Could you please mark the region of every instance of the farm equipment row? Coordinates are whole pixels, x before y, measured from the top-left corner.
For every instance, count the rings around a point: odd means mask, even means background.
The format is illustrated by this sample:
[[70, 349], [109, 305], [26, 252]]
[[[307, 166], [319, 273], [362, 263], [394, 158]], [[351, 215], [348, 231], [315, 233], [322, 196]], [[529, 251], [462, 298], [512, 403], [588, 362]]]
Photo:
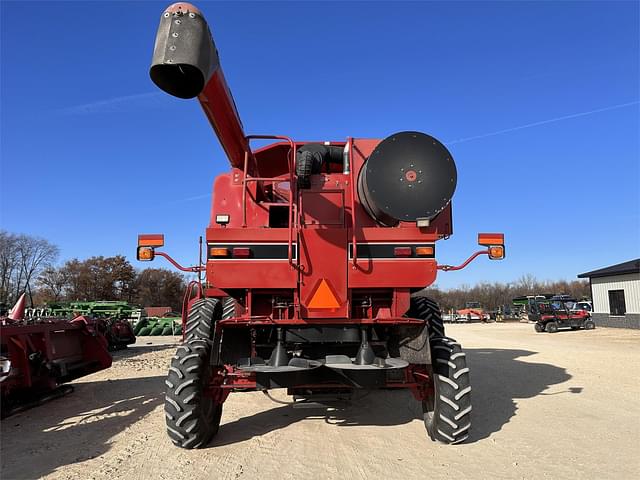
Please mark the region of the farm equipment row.
[[27, 319], [32, 318], [54, 317], [63, 318], [71, 318], [81, 315], [90, 316], [96, 318], [114, 318], [131, 320], [140, 319], [143, 313], [142, 309], [125, 301], [76, 301], [72, 302], [52, 302], [40, 307], [33, 307], [25, 309], [25, 316]]
[[142, 310], [123, 301], [79, 302], [51, 303], [41, 307], [25, 308], [25, 319], [26, 323], [47, 321], [72, 320], [79, 317], [91, 319], [95, 329], [101, 333], [107, 340], [110, 351], [124, 348], [128, 345], [135, 343], [135, 336], [131, 321], [140, 318]]
[[[385, 388], [408, 388], [422, 405], [425, 425], [431, 439], [446, 443], [460, 443], [469, 435], [471, 409], [469, 370], [460, 344], [446, 336], [437, 303], [411, 294], [435, 282], [437, 271], [460, 270], [481, 254], [495, 260], [504, 258], [503, 234], [479, 234], [479, 244], [483, 247], [458, 267], [435, 262], [436, 242], [452, 235], [452, 199], [457, 183], [456, 165], [448, 149], [433, 136], [413, 131], [400, 132], [381, 140], [350, 137], [339, 141], [299, 141], [280, 135], [245, 135], [205, 18], [195, 6], [178, 2], [162, 12], [149, 76], [161, 90], [184, 100], [197, 97], [228, 158], [231, 169], [215, 178], [211, 217], [206, 231], [205, 262], [185, 268], [160, 249], [165, 239], [161, 234], [139, 235], [137, 260], [149, 261], [160, 255], [181, 270], [207, 276], [189, 285], [184, 312], [184, 341], [175, 354], [168, 374], [165, 409], [168, 436], [182, 448], [202, 448], [218, 431], [223, 405], [230, 392], [284, 388], [300, 402], [356, 389]], [[254, 140], [275, 142], [254, 150], [249, 145]], [[177, 132], [174, 124], [171, 133], [184, 140], [189, 134]]]
[[170, 313], [163, 317], [147, 316], [145, 309], [124, 301], [75, 301], [73, 302], [54, 302], [48, 303], [43, 306], [26, 308], [25, 317], [27, 321], [39, 319], [72, 319], [80, 315], [96, 320], [98, 327], [109, 341], [110, 348], [117, 349], [135, 342], [135, 336], [180, 335], [182, 328], [180, 315]]

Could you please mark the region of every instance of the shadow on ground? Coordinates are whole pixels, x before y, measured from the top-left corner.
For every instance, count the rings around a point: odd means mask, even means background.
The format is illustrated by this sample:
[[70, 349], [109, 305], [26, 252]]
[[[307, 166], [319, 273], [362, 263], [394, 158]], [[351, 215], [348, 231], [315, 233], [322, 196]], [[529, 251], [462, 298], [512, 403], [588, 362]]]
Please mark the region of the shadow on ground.
[[110, 352], [112, 356], [114, 361], [125, 358], [128, 358], [138, 356], [142, 354], [170, 349], [175, 350], [179, 344], [178, 342], [169, 342], [165, 344], [153, 345], [142, 345], [138, 344], [129, 346], [123, 349]]
[[46, 475], [61, 467], [102, 455], [110, 449], [109, 440], [145, 416], [164, 400], [164, 376], [99, 381], [74, 384], [75, 391], [66, 396], [2, 420], [2, 468], [2, 479], [33, 479]]
[[[519, 360], [537, 352], [507, 349], [465, 349], [471, 370], [473, 390], [473, 428], [467, 444], [483, 439], [500, 430], [516, 413], [517, 408], [515, 400], [537, 396], [550, 386], [560, 384], [572, 379], [566, 370], [549, 364], [526, 362]], [[284, 405], [224, 424], [210, 446], [226, 445], [244, 441], [284, 427], [307, 418], [324, 418], [325, 422], [342, 427], [367, 425], [386, 426], [405, 424], [422, 417], [421, 407], [408, 390], [380, 390], [364, 396], [356, 394], [349, 407], [338, 409], [297, 409]], [[581, 389], [571, 388], [557, 394], [580, 393]]]

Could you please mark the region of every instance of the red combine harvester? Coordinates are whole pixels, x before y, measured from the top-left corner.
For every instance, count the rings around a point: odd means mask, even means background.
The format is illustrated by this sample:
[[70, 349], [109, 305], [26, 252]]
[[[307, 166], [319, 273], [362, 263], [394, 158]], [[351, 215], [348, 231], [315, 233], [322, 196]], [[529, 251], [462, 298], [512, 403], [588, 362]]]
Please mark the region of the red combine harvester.
[[0, 318], [0, 374], [1, 416], [4, 417], [47, 400], [61, 396], [73, 390], [71, 386], [61, 386], [62, 384], [111, 366], [112, 359], [109, 353], [107, 340], [95, 329], [92, 321], [83, 317], [78, 317], [73, 320], [59, 320], [28, 322], [24, 320], [24, 307], [25, 301], [23, 295], [6, 318]]
[[[439, 265], [435, 259], [435, 242], [452, 234], [451, 200], [458, 177], [453, 157], [437, 139], [419, 132], [401, 132], [380, 140], [349, 138], [345, 141], [312, 142], [271, 135], [245, 135], [205, 19], [196, 6], [178, 2], [165, 10], [159, 23], [150, 75], [157, 86], [171, 95], [185, 99], [197, 97], [231, 164], [231, 171], [216, 177], [210, 222], [206, 232], [206, 263], [183, 268], [166, 253], [156, 250], [164, 245], [163, 235], [139, 235], [137, 259], [149, 261], [159, 254], [184, 272], [206, 272], [206, 281], [193, 282], [187, 291], [183, 316], [184, 340], [174, 356], [168, 373], [165, 410], [168, 433], [175, 444], [184, 448], [202, 448], [218, 430], [224, 401], [231, 392], [285, 388], [299, 402], [364, 388], [407, 388], [423, 405], [425, 426], [431, 438], [444, 443], [459, 443], [468, 437], [471, 409], [469, 371], [460, 345], [446, 336], [437, 303], [412, 294], [435, 282], [437, 270], [459, 270], [481, 254], [497, 260], [504, 257], [503, 234], [479, 234], [479, 243], [485, 247], [459, 266]], [[251, 140], [274, 140], [272, 144], [253, 150]]]

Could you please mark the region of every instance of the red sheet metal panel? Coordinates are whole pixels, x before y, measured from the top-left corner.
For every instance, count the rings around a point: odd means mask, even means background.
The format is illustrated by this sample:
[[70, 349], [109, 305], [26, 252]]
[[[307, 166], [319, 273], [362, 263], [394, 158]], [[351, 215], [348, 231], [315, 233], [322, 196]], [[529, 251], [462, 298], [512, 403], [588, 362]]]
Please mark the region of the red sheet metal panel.
[[356, 270], [348, 268], [348, 282], [350, 288], [420, 288], [428, 286], [436, 280], [437, 266], [435, 260], [408, 259], [404, 260], [369, 259], [358, 259]]
[[[346, 318], [348, 310], [347, 273], [347, 253], [345, 247], [347, 240], [347, 232], [345, 228], [320, 229], [312, 229], [303, 229], [300, 234], [301, 280], [300, 288], [301, 314], [303, 318]], [[314, 295], [320, 291], [322, 295], [326, 294], [325, 287], [322, 283], [323, 280], [337, 300], [340, 306], [339, 308], [309, 308], [309, 304], [314, 305]]]
[[207, 282], [220, 289], [240, 289], [253, 288], [264, 289], [266, 285], [271, 289], [295, 289], [297, 285], [297, 271], [289, 265], [286, 259], [273, 261], [269, 260], [254, 261], [250, 260], [210, 260], [206, 266]]
[[210, 228], [206, 229], [206, 238], [209, 243], [213, 242], [217, 243], [232, 242], [250, 242], [254, 243], [265, 242], [287, 242], [288, 238], [288, 228]]
[[314, 224], [344, 226], [344, 193], [341, 189], [340, 191], [325, 191], [321, 192], [305, 191], [302, 192], [303, 217], [305, 225], [316, 225]]

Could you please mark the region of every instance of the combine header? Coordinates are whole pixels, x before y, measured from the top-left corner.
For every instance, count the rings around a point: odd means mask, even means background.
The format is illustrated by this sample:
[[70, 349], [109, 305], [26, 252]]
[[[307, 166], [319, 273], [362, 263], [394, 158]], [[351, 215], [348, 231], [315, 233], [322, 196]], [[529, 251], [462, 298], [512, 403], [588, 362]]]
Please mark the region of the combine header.
[[[460, 344], [445, 335], [438, 304], [425, 297], [411, 295], [434, 283], [437, 271], [459, 270], [481, 254], [497, 260], [505, 257], [502, 234], [479, 234], [479, 243], [485, 247], [459, 266], [439, 265], [435, 260], [436, 242], [453, 234], [451, 201], [457, 182], [456, 166], [450, 153], [440, 141], [422, 132], [398, 132], [382, 140], [351, 138], [341, 141], [303, 142], [277, 135], [245, 135], [205, 18], [195, 6], [178, 2], [162, 12], [150, 74], [156, 85], [171, 95], [185, 99], [197, 97], [230, 162], [231, 170], [215, 179], [211, 217], [206, 232], [206, 262], [184, 268], [159, 248], [165, 243], [163, 235], [139, 235], [137, 259], [148, 261], [160, 255], [185, 272], [206, 272], [206, 278], [189, 286], [183, 314], [184, 341], [173, 358], [166, 382], [166, 414], [168, 433], [175, 444], [184, 448], [203, 447], [218, 430], [224, 401], [231, 392], [283, 388], [300, 401], [356, 389], [407, 388], [422, 403], [427, 431], [432, 439], [445, 443], [458, 443], [468, 438], [471, 409], [469, 371]], [[263, 148], [251, 149], [251, 140], [274, 140]]]
[[108, 351], [108, 343], [104, 336], [96, 330], [92, 320], [84, 317], [78, 317], [73, 320], [24, 320], [24, 294], [6, 318], [0, 318], [0, 376], [1, 412], [2, 417], [44, 401], [69, 393], [72, 389], [61, 384], [112, 366], [112, 359]]

